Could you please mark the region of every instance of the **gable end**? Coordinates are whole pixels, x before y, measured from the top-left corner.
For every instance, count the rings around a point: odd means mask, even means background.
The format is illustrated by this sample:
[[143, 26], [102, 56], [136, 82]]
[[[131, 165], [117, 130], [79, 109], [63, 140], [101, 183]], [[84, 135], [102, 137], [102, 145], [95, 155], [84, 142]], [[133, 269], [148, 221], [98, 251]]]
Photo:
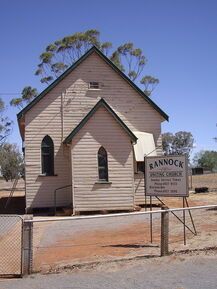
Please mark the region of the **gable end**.
[[169, 120], [169, 116], [162, 110], [134, 83], [116, 66], [112, 63], [112, 61], [105, 56], [97, 47], [94, 46], [91, 48], [80, 58], [61, 75], [44, 90], [25, 107], [20, 111], [17, 115], [18, 120], [28, 111], [38, 102], [49, 92], [64, 78], [69, 74], [82, 62], [91, 54], [95, 52], [114, 70], [126, 81], [127, 81], [129, 85], [139, 93], [155, 110], [159, 112], [164, 119], [168, 121]]
[[125, 124], [120, 118], [112, 109], [104, 99], [100, 99], [97, 103], [90, 111], [75, 128], [66, 138], [63, 142], [64, 144], [68, 144], [71, 143], [72, 138], [73, 138], [94, 114], [98, 109], [99, 107], [103, 106], [108, 112], [112, 114], [112, 115], [115, 119], [121, 126], [129, 136], [132, 140], [134, 142], [138, 141], [137, 140], [137, 138], [134, 134]]

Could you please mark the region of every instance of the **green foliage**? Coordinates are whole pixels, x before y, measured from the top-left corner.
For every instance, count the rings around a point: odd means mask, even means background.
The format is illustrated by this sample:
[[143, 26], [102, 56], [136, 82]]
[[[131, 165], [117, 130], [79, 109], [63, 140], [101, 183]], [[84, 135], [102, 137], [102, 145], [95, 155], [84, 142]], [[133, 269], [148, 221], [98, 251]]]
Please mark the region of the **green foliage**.
[[172, 133], [168, 132], [163, 134], [162, 135], [162, 145], [163, 151], [165, 155], [171, 155], [173, 150], [172, 147], [174, 136]]
[[213, 171], [215, 170], [216, 172], [217, 168], [217, 151], [210, 151], [206, 150], [204, 151], [200, 151], [199, 153], [195, 154], [193, 161], [194, 165], [199, 167], [203, 167], [205, 169]]
[[122, 45], [117, 48], [117, 52], [119, 53], [121, 63], [125, 63], [125, 65], [127, 72], [128, 75], [131, 80], [134, 81], [139, 77], [147, 61], [144, 55], [143, 54], [141, 49], [137, 48], [134, 47], [133, 43], [129, 42]]
[[5, 180], [7, 181], [15, 179], [16, 177], [20, 177], [23, 176], [24, 168], [23, 158], [16, 145], [14, 144], [13, 144], [6, 143], [1, 146], [0, 151], [0, 165], [1, 173]]
[[124, 66], [121, 64], [121, 60], [120, 55], [118, 52], [119, 51], [114, 51], [110, 57], [110, 60], [123, 72], [125, 72]]
[[[147, 62], [147, 60], [140, 48], [136, 48], [132, 42], [128, 42], [121, 45], [112, 51], [112, 43], [107, 41], [102, 43], [100, 40], [100, 31], [93, 29], [82, 32], [77, 32], [71, 35], [66, 36], [61, 39], [55, 41], [47, 46], [44, 52], [43, 51], [39, 57], [40, 61], [34, 75], [40, 76], [40, 82], [48, 85], [57, 78], [69, 67], [94, 45], [103, 52], [114, 64], [134, 82], [139, 78]], [[14, 98], [10, 101], [11, 106], [17, 107], [21, 109], [31, 101], [38, 94], [36, 89], [29, 86], [24, 88], [20, 98]], [[158, 79], [151, 76], [143, 76], [140, 81], [140, 85], [144, 85], [144, 91], [149, 97], [159, 82]]]
[[8, 117], [4, 115], [5, 111], [5, 106], [3, 101], [0, 97], [0, 148], [4, 142], [5, 142], [8, 135], [10, 134], [11, 130], [12, 122]]
[[107, 57], [109, 53], [109, 51], [112, 47], [112, 43], [110, 42], [105, 42], [101, 44], [101, 50]]
[[192, 134], [189, 132], [184, 131], [180, 131], [174, 134], [167, 132], [169, 133], [166, 133], [162, 134], [162, 141], [163, 151], [165, 155], [177, 155], [186, 154], [188, 157], [189, 160], [191, 149], [192, 151], [194, 140]]
[[[100, 32], [93, 29], [82, 32], [78, 32], [68, 36], [63, 37], [63, 38], [52, 43], [47, 46], [45, 51], [40, 56], [40, 62], [36, 71], [35, 74], [41, 77], [41, 83], [49, 83], [55, 79], [61, 74], [79, 58], [94, 45], [100, 49], [122, 72], [126, 73], [131, 80], [134, 81], [140, 76], [147, 62], [147, 60], [140, 48], [136, 48], [132, 42], [128, 42], [121, 45], [115, 50], [112, 51], [112, 42], [100, 42]], [[153, 77], [149, 76], [147, 77], [143, 77], [140, 83], [145, 85], [145, 89], [148, 93], [149, 96], [159, 82], [159, 80]]]
[[99, 40], [99, 31], [91, 29], [84, 32], [78, 32], [74, 34], [65, 37], [52, 43], [47, 46], [45, 51], [39, 57], [41, 62], [39, 63], [38, 68], [34, 74], [41, 76], [41, 82], [48, 84], [55, 79], [61, 74], [79, 58], [89, 49], [94, 45], [101, 49], [107, 54], [112, 45], [110, 42], [100, 43]]
[[140, 83], [144, 85], [145, 89], [144, 92], [145, 92], [147, 96], [151, 95], [151, 94], [155, 88], [159, 83], [159, 79], [153, 77], [148, 75], [148, 76], [143, 77], [140, 82]]
[[19, 98], [14, 98], [10, 101], [10, 105], [16, 107], [20, 108], [21, 109], [26, 105], [31, 102], [33, 98], [35, 98], [38, 94], [37, 89], [30, 87], [32, 86], [27, 86], [22, 90], [21, 97]]

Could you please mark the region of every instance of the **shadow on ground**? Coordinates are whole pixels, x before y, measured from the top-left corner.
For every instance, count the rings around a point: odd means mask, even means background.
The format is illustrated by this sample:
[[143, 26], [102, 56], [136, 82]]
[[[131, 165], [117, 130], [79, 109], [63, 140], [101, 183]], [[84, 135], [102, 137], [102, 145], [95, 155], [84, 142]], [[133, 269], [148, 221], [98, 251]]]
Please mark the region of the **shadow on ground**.
[[114, 244], [116, 245], [111, 245], [101, 246], [103, 247], [107, 247], [122, 248], [144, 248], [159, 247], [159, 245], [150, 244], [146, 245], [148, 244], [144, 245], [146, 244]]
[[16, 196], [18, 197], [13, 197], [8, 204], [7, 207], [5, 207], [8, 199], [8, 197], [4, 197], [0, 198], [0, 214], [17, 214], [21, 215], [25, 213], [25, 196]]

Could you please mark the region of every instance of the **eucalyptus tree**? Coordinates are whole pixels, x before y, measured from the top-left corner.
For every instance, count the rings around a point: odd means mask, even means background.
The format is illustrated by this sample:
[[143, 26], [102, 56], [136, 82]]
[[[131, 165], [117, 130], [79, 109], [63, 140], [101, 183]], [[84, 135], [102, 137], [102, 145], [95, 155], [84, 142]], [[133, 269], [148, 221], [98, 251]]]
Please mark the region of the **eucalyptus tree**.
[[5, 110], [6, 110], [4, 102], [0, 97], [0, 147], [4, 144], [11, 131], [12, 127], [12, 121], [6, 116], [5, 115]]
[[180, 131], [173, 134], [169, 132], [162, 134], [162, 143], [163, 151], [165, 155], [177, 155], [186, 154], [189, 160], [190, 157], [190, 154], [193, 148], [194, 140], [193, 136], [192, 136], [191, 132], [181, 131]]
[[31, 86], [25, 86], [21, 93], [21, 97], [19, 98], [14, 98], [10, 101], [10, 105], [18, 108], [21, 109], [26, 105], [31, 102], [31, 100], [37, 96], [38, 94], [38, 92], [36, 88], [32, 88]]
[[22, 154], [20, 152], [16, 144], [4, 143], [0, 148], [0, 168], [1, 174], [4, 178], [7, 181], [15, 179], [16, 177], [20, 177], [24, 176], [24, 166]]
[[[140, 83], [144, 88], [145, 93], [149, 96], [159, 82], [159, 80], [152, 76], [142, 76], [143, 70], [147, 62], [147, 60], [140, 48], [136, 48], [132, 42], [127, 42], [114, 49], [112, 43], [107, 41], [105, 42], [100, 41], [100, 31], [92, 29], [82, 32], [77, 32], [71, 35], [66, 36], [49, 44], [39, 57], [40, 61], [35, 72], [35, 75], [40, 76], [40, 82], [48, 85], [57, 78], [69, 67], [94, 45], [100, 50], [123, 72], [134, 82], [139, 82], [140, 78]], [[21, 108], [37, 95], [37, 91], [29, 86], [28, 90], [22, 92], [21, 98], [12, 99], [11, 105]], [[27, 91], [27, 98], [25, 97], [26, 93]]]
[[195, 154], [194, 158], [193, 159], [194, 165], [197, 166], [202, 167], [209, 170], [214, 171], [214, 170], [217, 171], [217, 151], [213, 151], [205, 150], [206, 151], [201, 151]]

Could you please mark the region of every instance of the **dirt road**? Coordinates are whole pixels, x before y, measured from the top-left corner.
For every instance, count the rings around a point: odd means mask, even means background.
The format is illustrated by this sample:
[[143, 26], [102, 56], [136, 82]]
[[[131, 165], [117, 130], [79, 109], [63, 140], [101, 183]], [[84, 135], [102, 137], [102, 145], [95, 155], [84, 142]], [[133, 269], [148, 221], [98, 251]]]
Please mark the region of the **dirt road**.
[[90, 288], [99, 289], [111, 289], [113, 288], [126, 289], [203, 289], [207, 288], [212, 289], [216, 289], [217, 279], [216, 269], [217, 267], [217, 257], [216, 252], [204, 252], [197, 255], [194, 254], [181, 256], [173, 256], [158, 258], [144, 259], [114, 263], [87, 269], [85, 271], [77, 270], [70, 272], [66, 272], [58, 274], [44, 275], [37, 274], [23, 279], [0, 280], [0, 289], [19, 289], [36, 288], [45, 289], [49, 288], [58, 289], [86, 289]]

